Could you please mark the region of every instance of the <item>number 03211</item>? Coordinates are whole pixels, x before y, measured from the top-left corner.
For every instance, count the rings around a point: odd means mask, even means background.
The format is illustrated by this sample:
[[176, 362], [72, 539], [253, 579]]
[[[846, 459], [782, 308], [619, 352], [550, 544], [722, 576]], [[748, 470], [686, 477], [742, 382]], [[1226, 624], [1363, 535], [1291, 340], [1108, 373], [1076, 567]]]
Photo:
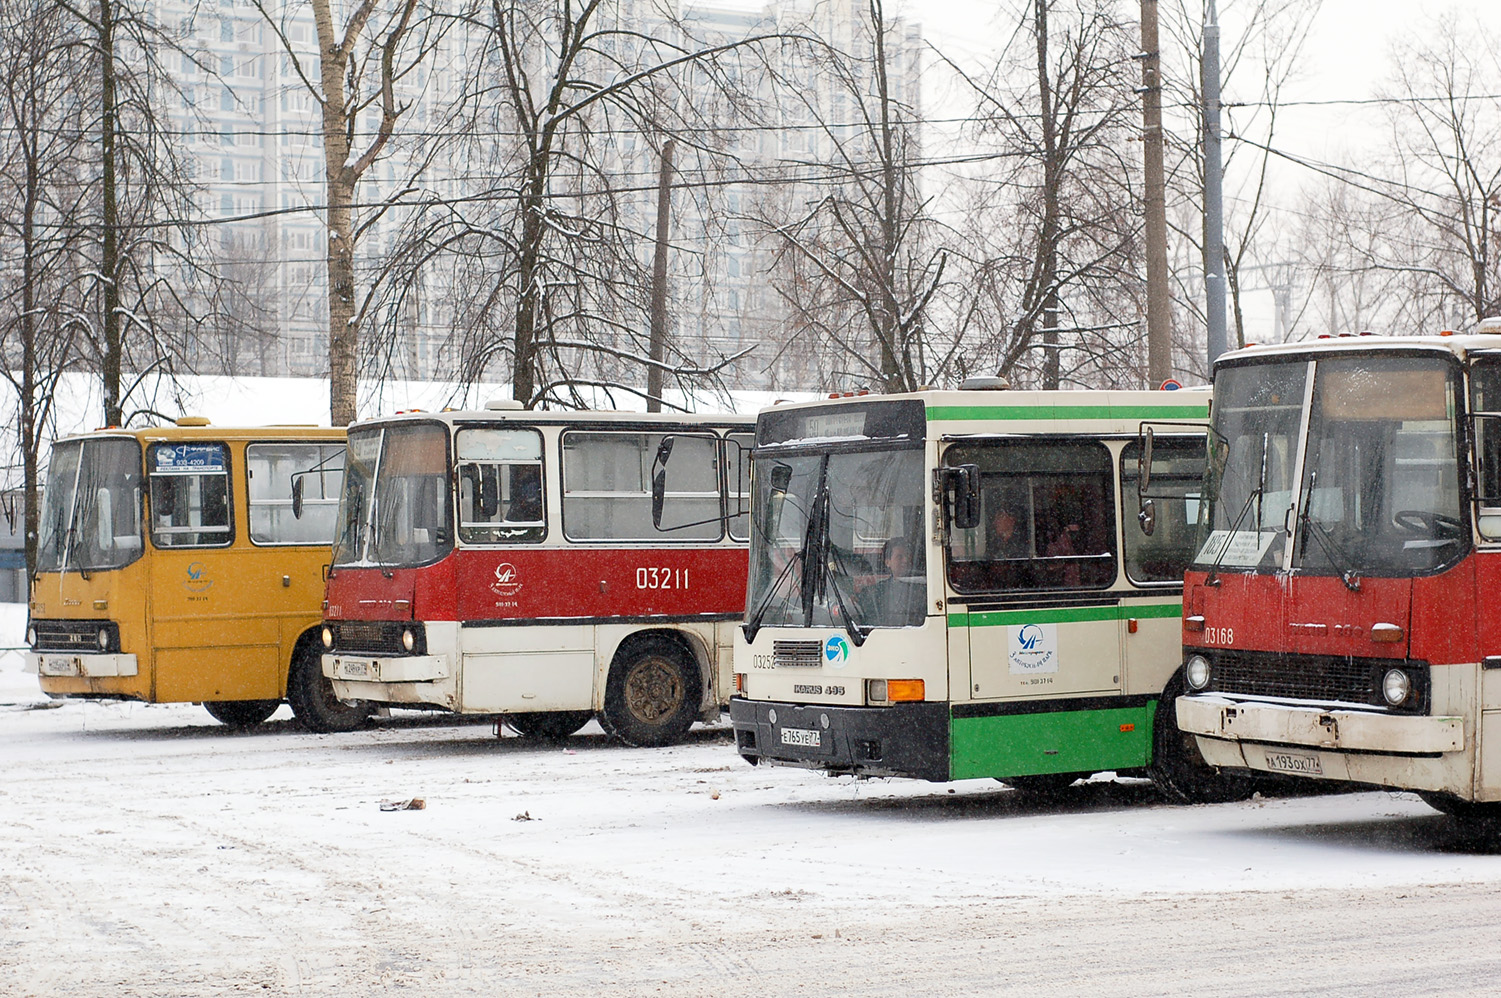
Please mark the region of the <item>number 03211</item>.
[[685, 590], [689, 588], [689, 570], [685, 568], [671, 568], [641, 567], [636, 570], [636, 584], [638, 589], [647, 590]]

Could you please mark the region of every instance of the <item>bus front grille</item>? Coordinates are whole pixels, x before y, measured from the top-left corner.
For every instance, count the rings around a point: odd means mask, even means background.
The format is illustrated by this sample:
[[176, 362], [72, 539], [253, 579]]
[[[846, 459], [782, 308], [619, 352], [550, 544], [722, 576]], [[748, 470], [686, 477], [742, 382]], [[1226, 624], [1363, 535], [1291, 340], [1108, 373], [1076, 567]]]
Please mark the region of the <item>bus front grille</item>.
[[817, 640], [778, 640], [773, 642], [773, 667], [791, 667], [816, 668], [822, 664], [822, 642]]
[[1319, 703], [1350, 703], [1390, 709], [1382, 697], [1382, 681], [1387, 670], [1396, 667], [1404, 669], [1412, 679], [1415, 696], [1398, 711], [1403, 712], [1426, 712], [1429, 686], [1427, 664], [1403, 659], [1371, 659], [1350, 657], [1237, 652], [1222, 651], [1211, 654], [1212, 675], [1210, 690], [1222, 693], [1307, 700]]
[[118, 625], [112, 621], [102, 620], [34, 620], [29, 624], [35, 635], [34, 651], [82, 653], [115, 652], [120, 648]]

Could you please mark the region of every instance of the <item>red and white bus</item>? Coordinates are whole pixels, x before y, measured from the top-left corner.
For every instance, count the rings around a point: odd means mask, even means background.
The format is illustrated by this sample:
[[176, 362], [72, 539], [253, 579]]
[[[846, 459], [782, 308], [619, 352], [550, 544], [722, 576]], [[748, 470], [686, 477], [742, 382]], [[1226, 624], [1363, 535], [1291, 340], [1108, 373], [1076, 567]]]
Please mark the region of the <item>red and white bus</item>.
[[[741, 513], [754, 418], [720, 415], [524, 411], [513, 402], [492, 402], [483, 410], [403, 414], [351, 426], [348, 462], [324, 610], [324, 671], [341, 699], [387, 704], [432, 706], [462, 713], [500, 713], [522, 735], [564, 738], [596, 716], [607, 731], [632, 745], [657, 745], [679, 740], [696, 719], [714, 719], [729, 696], [732, 628], [744, 614], [748, 518]], [[665, 438], [672, 457], [673, 481], [654, 517], [651, 481]]]
[[1415, 790], [1440, 811], [1466, 815], [1501, 814], [1501, 616], [1491, 608], [1501, 590], [1501, 335], [1420, 337], [1332, 336], [1304, 343], [1243, 349], [1226, 355], [1215, 365], [1211, 459], [1197, 553], [1187, 572], [1183, 597], [1186, 694], [1176, 703], [1179, 728], [1196, 736], [1205, 761], [1218, 766]]

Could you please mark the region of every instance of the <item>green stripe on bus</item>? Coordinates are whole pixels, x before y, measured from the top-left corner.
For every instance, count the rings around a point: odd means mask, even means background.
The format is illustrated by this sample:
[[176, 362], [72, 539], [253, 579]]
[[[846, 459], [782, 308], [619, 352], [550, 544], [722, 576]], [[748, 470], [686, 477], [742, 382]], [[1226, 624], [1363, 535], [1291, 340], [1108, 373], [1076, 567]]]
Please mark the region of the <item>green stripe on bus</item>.
[[926, 409], [928, 421], [1033, 420], [1104, 419], [1186, 419], [1207, 417], [1209, 412], [1207, 404], [1174, 406], [1132, 405], [1114, 406], [1108, 405], [990, 406], [931, 406]]
[[1018, 625], [1030, 623], [1069, 623], [1136, 618], [1176, 618], [1182, 615], [1181, 603], [1023, 610], [969, 612], [953, 612], [948, 615], [948, 626], [953, 627], [984, 627]]
[[1157, 700], [1140, 707], [1005, 715], [989, 717], [951, 719], [951, 779], [994, 778], [1061, 773], [1085, 773], [1145, 767], [1151, 761], [1152, 727]]

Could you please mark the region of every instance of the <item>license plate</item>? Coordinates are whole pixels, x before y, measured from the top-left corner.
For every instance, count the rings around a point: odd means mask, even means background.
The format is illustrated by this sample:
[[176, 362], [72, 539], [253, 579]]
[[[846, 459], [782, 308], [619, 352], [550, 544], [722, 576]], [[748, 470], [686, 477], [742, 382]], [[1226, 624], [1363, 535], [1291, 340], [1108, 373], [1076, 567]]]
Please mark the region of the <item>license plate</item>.
[[39, 663], [39, 674], [49, 676], [77, 676], [81, 674], [80, 664], [78, 658], [55, 656], [43, 656]]
[[1308, 775], [1322, 775], [1323, 771], [1318, 756], [1308, 754], [1285, 752], [1268, 752], [1265, 757], [1269, 771]]
[[352, 679], [362, 679], [371, 677], [373, 663], [369, 661], [345, 660], [340, 660], [338, 665], [337, 672], [339, 678]]
[[816, 729], [782, 728], [780, 737], [782, 745], [788, 745], [806, 747], [821, 747], [821, 732]]

